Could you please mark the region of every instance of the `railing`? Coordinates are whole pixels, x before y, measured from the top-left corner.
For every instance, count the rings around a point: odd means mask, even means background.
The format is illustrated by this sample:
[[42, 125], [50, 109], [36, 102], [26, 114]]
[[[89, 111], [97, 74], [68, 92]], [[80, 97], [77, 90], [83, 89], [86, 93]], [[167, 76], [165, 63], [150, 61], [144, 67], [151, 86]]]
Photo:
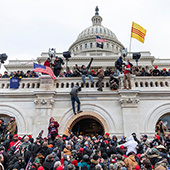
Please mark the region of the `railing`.
[[[165, 89], [170, 88], [170, 76], [164, 77], [151, 77], [131, 76], [131, 79], [132, 89], [136, 90], [141, 89], [139, 90], [146, 89], [144, 90], [151, 89]], [[89, 79], [90, 78], [86, 78], [86, 83], [84, 84], [83, 85], [81, 77], [72, 77], [68, 78], [64, 77], [66, 78], [57, 78], [57, 79], [54, 84], [53, 89], [56, 89], [56, 91], [64, 91], [68, 89], [69, 90], [75, 85], [77, 84], [83, 88], [84, 90], [86, 89], [91, 91], [97, 88], [97, 77], [94, 77], [94, 84], [91, 83]], [[23, 78], [20, 82], [19, 89], [28, 89], [32, 90], [37, 89], [41, 90], [43, 87], [41, 83], [42, 76], [38, 78]], [[1, 78], [0, 81], [0, 90], [10, 89], [10, 79], [6, 78]], [[103, 86], [104, 90], [110, 90], [109, 85], [109, 77], [105, 77], [103, 81]], [[120, 79], [120, 89], [124, 88], [123, 87], [123, 76], [120, 76], [119, 81]], [[47, 80], [45, 84], [49, 85], [53, 84], [53, 81], [48, 82], [50, 81]], [[51, 79], [48, 75], [48, 79], [49, 79], [52, 80]]]

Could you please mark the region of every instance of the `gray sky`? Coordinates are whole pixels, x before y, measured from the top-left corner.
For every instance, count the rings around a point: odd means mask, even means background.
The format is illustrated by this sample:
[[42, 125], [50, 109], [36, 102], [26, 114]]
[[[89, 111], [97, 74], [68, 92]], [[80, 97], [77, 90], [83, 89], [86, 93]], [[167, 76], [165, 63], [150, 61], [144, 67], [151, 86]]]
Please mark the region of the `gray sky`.
[[46, 52], [50, 48], [55, 47], [58, 53], [68, 50], [69, 46], [75, 41], [79, 33], [88, 27], [92, 25], [91, 19], [95, 12], [95, 8], [98, 4], [100, 15], [103, 19], [102, 25], [108, 28], [114, 32], [119, 40], [125, 47], [129, 48], [130, 37], [132, 21], [136, 22], [147, 30], [146, 36], [144, 44], [132, 38], [132, 51], [150, 51], [152, 55], [158, 58], [170, 58], [169, 52], [167, 53], [170, 42], [170, 9], [169, 11], [170, 4], [170, 0], [102, 0], [0, 0], [0, 21], [1, 25], [0, 30], [0, 53], [7, 53], [8, 59], [35, 59], [40, 56], [42, 52]]

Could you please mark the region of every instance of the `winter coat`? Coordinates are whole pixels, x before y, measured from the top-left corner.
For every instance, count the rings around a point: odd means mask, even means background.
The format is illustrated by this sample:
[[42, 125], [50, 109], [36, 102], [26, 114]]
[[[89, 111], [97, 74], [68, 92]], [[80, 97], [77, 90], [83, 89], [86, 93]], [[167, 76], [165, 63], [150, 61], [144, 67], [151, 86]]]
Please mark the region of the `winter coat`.
[[161, 125], [157, 124], [155, 128], [155, 130], [157, 133], [157, 135], [160, 135], [161, 131], [161, 128], [162, 126], [163, 134], [166, 135], [165, 133], [166, 129], [164, 125], [163, 124]]
[[83, 168], [83, 167], [87, 167], [88, 170], [89, 170], [90, 166], [88, 163], [84, 162], [79, 162], [77, 166]]
[[59, 60], [55, 60], [53, 65], [54, 67], [54, 69], [61, 69], [61, 64], [64, 65], [64, 63], [62, 59], [60, 57]]
[[38, 152], [40, 153], [45, 157], [50, 154], [51, 154], [52, 150], [46, 146], [45, 147], [41, 147], [40, 151]]
[[127, 153], [134, 152], [136, 155], [137, 151], [136, 147], [138, 143], [135, 141], [133, 136], [132, 135], [127, 139], [129, 140], [125, 143], [121, 145], [118, 145], [120, 146], [118, 147], [123, 146], [127, 148], [126, 156], [127, 155], [129, 154]]
[[15, 120], [11, 121], [9, 121], [8, 124], [7, 128], [7, 132], [10, 132], [10, 134], [15, 134], [17, 126], [17, 124]]
[[81, 71], [78, 67], [77, 70], [83, 74], [81, 75], [89, 75], [90, 73], [89, 74], [89, 69], [92, 63], [93, 59], [92, 57], [88, 65], [84, 70], [82, 67]]
[[135, 155], [130, 155], [129, 157], [124, 160], [125, 164], [125, 166], [126, 166], [128, 170], [131, 170], [131, 166], [133, 170], [134, 168], [135, 170], [135, 168], [138, 164], [135, 159]]
[[75, 85], [72, 89], [70, 93], [71, 96], [77, 96], [79, 91], [81, 91], [81, 87], [80, 87], [77, 85]]
[[116, 70], [117, 69], [120, 71], [122, 71], [122, 66], [123, 62], [122, 59], [119, 58], [115, 63]]
[[95, 167], [98, 163], [99, 165], [99, 162], [94, 160], [95, 159], [91, 159], [90, 169], [88, 170], [95, 170]]
[[47, 159], [43, 164], [44, 169], [47, 170], [53, 170], [53, 167], [55, 162], [53, 161], [51, 161]]

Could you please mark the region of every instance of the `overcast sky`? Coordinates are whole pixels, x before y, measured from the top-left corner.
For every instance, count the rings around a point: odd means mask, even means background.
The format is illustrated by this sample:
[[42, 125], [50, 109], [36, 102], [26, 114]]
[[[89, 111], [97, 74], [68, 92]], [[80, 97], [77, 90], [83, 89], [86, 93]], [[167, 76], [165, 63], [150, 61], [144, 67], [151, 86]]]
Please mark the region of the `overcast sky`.
[[79, 33], [88, 27], [92, 25], [91, 19], [95, 12], [95, 8], [98, 4], [100, 15], [103, 19], [102, 25], [108, 28], [114, 32], [119, 40], [125, 47], [129, 48], [130, 36], [132, 21], [136, 22], [147, 30], [146, 36], [144, 44], [132, 38], [132, 51], [150, 51], [152, 55], [158, 58], [170, 58], [169, 50], [170, 40], [170, 0], [95, 0], [0, 0], [0, 21], [1, 25], [0, 30], [0, 53], [7, 53], [8, 57], [8, 60], [13, 59], [35, 59], [40, 56], [42, 52], [47, 52], [49, 48], [55, 47], [58, 53], [68, 50], [69, 46], [75, 41]]

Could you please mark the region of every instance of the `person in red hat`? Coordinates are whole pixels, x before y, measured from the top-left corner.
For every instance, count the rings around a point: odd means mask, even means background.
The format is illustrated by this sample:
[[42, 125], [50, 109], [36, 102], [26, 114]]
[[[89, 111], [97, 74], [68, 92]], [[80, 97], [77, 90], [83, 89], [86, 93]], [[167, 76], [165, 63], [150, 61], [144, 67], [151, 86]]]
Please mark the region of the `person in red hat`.
[[7, 151], [8, 152], [12, 146], [15, 146], [16, 149], [14, 153], [15, 153], [19, 152], [19, 148], [21, 144], [21, 141], [18, 139], [18, 135], [16, 134], [14, 134], [13, 139], [10, 143]]
[[153, 71], [153, 76], [160, 76], [160, 72], [155, 64]]
[[51, 117], [49, 122], [48, 133], [48, 138], [52, 138], [51, 139], [53, 142], [55, 138], [58, 134], [58, 130], [59, 124], [57, 121], [55, 121], [53, 117]]
[[166, 68], [163, 68], [161, 72], [161, 76], [168, 76], [168, 72], [167, 72]]

